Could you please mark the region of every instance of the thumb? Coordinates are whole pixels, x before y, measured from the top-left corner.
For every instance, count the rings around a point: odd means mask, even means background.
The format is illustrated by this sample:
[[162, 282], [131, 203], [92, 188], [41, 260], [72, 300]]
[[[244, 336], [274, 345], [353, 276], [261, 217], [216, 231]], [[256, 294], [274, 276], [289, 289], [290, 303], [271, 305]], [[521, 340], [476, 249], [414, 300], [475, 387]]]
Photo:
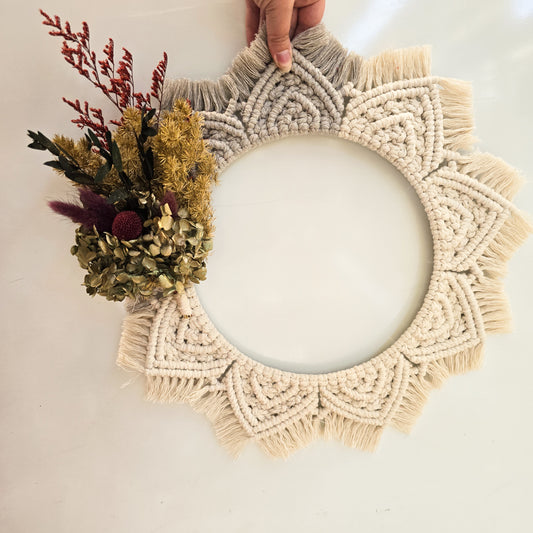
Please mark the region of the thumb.
[[288, 72], [292, 64], [292, 49], [289, 35], [294, 2], [285, 0], [273, 0], [265, 6], [265, 13], [267, 37], [268, 46], [273, 59], [282, 72]]

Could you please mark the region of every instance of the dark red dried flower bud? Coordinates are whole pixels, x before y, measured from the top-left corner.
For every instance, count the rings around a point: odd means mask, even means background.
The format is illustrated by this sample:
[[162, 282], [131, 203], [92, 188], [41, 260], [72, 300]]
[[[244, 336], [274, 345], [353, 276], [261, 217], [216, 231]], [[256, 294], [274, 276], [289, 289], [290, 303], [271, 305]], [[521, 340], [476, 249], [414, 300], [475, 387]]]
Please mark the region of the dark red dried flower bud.
[[132, 211], [121, 211], [115, 217], [112, 226], [112, 234], [121, 240], [127, 240], [125, 241], [136, 239], [141, 234], [143, 225], [142, 220], [136, 212]]

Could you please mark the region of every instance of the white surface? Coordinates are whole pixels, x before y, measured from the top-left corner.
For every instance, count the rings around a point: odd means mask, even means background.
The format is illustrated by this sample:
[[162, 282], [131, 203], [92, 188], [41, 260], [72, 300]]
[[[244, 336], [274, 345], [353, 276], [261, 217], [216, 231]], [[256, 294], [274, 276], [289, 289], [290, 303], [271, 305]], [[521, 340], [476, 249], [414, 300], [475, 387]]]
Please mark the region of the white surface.
[[[394, 167], [375, 153], [348, 141], [326, 136], [313, 135], [286, 139], [262, 146], [244, 155], [224, 171], [212, 197], [216, 216], [216, 246], [209, 260], [209, 277], [198, 289], [199, 297], [212, 321], [225, 336], [246, 354], [267, 364], [291, 371], [326, 372], [349, 367], [383, 351], [395, 341], [411, 322], [421, 305], [429, 284], [432, 261], [431, 235], [425, 212], [414, 190]], [[239, 298], [235, 297], [235, 286], [239, 287]]]
[[[164, 49], [170, 54], [169, 76], [213, 79], [222, 74], [244, 44], [243, 1], [161, 0], [154, 8], [136, 0], [111, 2], [94, 1], [83, 6], [55, 0], [45, 3], [4, 1], [0, 18], [3, 74], [1, 143], [3, 167], [1, 285], [3, 299], [2, 320], [1, 420], [2, 424], [0, 530], [8, 532], [222, 532], [483, 531], [526, 531], [532, 497], [531, 348], [533, 240], [529, 240], [512, 258], [505, 284], [514, 315], [514, 333], [489, 337], [483, 370], [451, 379], [432, 396], [410, 437], [387, 429], [375, 455], [354, 451], [334, 442], [317, 442], [284, 461], [272, 461], [250, 445], [236, 462], [216, 443], [209, 422], [186, 406], [154, 405], [143, 401], [141, 378], [121, 389], [131, 376], [113, 365], [124, 312], [121, 305], [87, 297], [79, 284], [83, 276], [69, 252], [74, 226], [50, 213], [45, 201], [69, 196], [72, 187], [42, 166], [43, 155], [26, 149], [25, 129], [80, 135], [68, 122], [73, 115], [59, 97], [85, 98], [101, 107], [104, 99], [62, 61], [58, 40], [47, 36], [36, 10], [41, 6], [72, 21], [88, 20], [98, 49], [109, 35], [133, 52], [139, 85], [145, 82]], [[392, 341], [417, 310], [427, 278], [430, 241], [421, 208], [396, 172], [376, 156], [344, 141], [309, 138], [283, 140], [244, 156], [224, 173], [214, 199], [217, 217], [216, 251], [209, 265], [209, 280], [199, 292], [211, 316], [231, 339], [261, 361], [296, 370], [329, 370], [362, 360]], [[324, 22], [343, 44], [368, 57], [388, 47], [433, 44], [433, 73], [473, 81], [476, 127], [480, 148], [504, 158], [531, 179], [531, 88], [533, 81], [533, 3], [526, 0], [481, 2], [363, 1], [328, 1]], [[340, 219], [354, 227], [345, 251], [338, 235], [316, 264], [316, 241], [324, 242], [329, 232], [315, 215], [324, 205], [328, 224]], [[316, 331], [322, 319], [314, 311], [325, 294], [329, 309], [338, 310], [343, 328], [330, 336]], [[302, 237], [301, 248], [292, 246], [290, 235], [274, 239], [280, 219]], [[514, 200], [520, 207], [533, 212], [533, 193], [528, 183]], [[234, 252], [242, 232], [250, 236], [244, 263]], [[229, 302], [224, 284], [237, 278], [243, 290]], [[272, 258], [272, 252], [283, 253], [285, 266]], [[272, 313], [283, 300], [280, 314]]]

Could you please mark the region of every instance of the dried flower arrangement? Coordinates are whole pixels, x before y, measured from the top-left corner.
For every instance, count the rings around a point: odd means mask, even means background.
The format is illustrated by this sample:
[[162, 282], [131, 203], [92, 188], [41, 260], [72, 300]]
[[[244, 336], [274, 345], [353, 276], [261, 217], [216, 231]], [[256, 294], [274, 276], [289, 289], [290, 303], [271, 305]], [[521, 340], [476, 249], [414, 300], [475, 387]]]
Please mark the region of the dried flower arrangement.
[[177, 99], [171, 111], [161, 110], [167, 61], [167, 53], [152, 72], [151, 92], [135, 92], [132, 54], [124, 47], [122, 58], [116, 63], [114, 42], [111, 38], [103, 49], [104, 59], [99, 59], [91, 48], [89, 26], [83, 21], [81, 31], [73, 32], [68, 21], [63, 24], [58, 16], [52, 17], [40, 9], [50, 35], [62, 37], [62, 54], [66, 61], [105, 95], [120, 112], [120, 119], [108, 121], [116, 130], [110, 130], [100, 109], [78, 101], [62, 99], [80, 115], [71, 121], [85, 130], [85, 135], [77, 141], [57, 134], [52, 140], [40, 132], [27, 131], [32, 141], [29, 148], [50, 152], [55, 158], [44, 163], [69, 179], [78, 189], [81, 205], [57, 201], [48, 202], [53, 210], [79, 224], [71, 253], [76, 256], [81, 267], [88, 271], [83, 284], [90, 295], [100, 294], [109, 300], [120, 301], [127, 297], [147, 297], [159, 289], [165, 296], [176, 292], [182, 292], [187, 282], [197, 283], [206, 277], [206, 258], [212, 248], [213, 216], [210, 201], [211, 186], [217, 179], [214, 158], [205, 145], [202, 135], [202, 116], [191, 109], [189, 101]]

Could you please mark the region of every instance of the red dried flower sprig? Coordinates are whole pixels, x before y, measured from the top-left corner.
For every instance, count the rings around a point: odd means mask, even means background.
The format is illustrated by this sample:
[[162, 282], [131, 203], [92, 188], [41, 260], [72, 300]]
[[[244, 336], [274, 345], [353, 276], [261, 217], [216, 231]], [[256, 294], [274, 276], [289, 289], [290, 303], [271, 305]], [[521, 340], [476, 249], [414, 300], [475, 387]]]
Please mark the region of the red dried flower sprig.
[[[163, 53], [163, 58], [158, 64], [152, 73], [151, 93], [135, 92], [133, 73], [133, 56], [126, 48], [122, 48], [124, 54], [116, 66], [114, 41], [110, 38], [103, 50], [105, 58], [98, 61], [96, 54], [91, 48], [89, 27], [86, 22], [82, 22], [82, 30], [78, 32], [73, 32], [68, 21], [62, 24], [60, 17], [56, 15], [52, 17], [42, 10], [39, 11], [44, 18], [43, 24], [52, 28], [49, 35], [62, 37], [63, 41], [61, 52], [65, 60], [83, 76], [104, 93], [122, 114], [125, 109], [129, 107], [148, 110], [153, 109], [151, 97], [158, 101], [156, 121], [160, 113], [163, 96], [163, 89], [168, 59], [167, 54]], [[71, 120], [81, 128], [87, 127], [92, 129], [103, 145], [108, 149], [106, 132], [109, 130], [104, 121], [102, 110], [91, 106], [86, 102], [82, 105], [79, 100], [72, 101], [63, 97], [63, 100], [79, 114], [79, 118]], [[120, 121], [111, 120], [111, 124], [120, 125]]]

